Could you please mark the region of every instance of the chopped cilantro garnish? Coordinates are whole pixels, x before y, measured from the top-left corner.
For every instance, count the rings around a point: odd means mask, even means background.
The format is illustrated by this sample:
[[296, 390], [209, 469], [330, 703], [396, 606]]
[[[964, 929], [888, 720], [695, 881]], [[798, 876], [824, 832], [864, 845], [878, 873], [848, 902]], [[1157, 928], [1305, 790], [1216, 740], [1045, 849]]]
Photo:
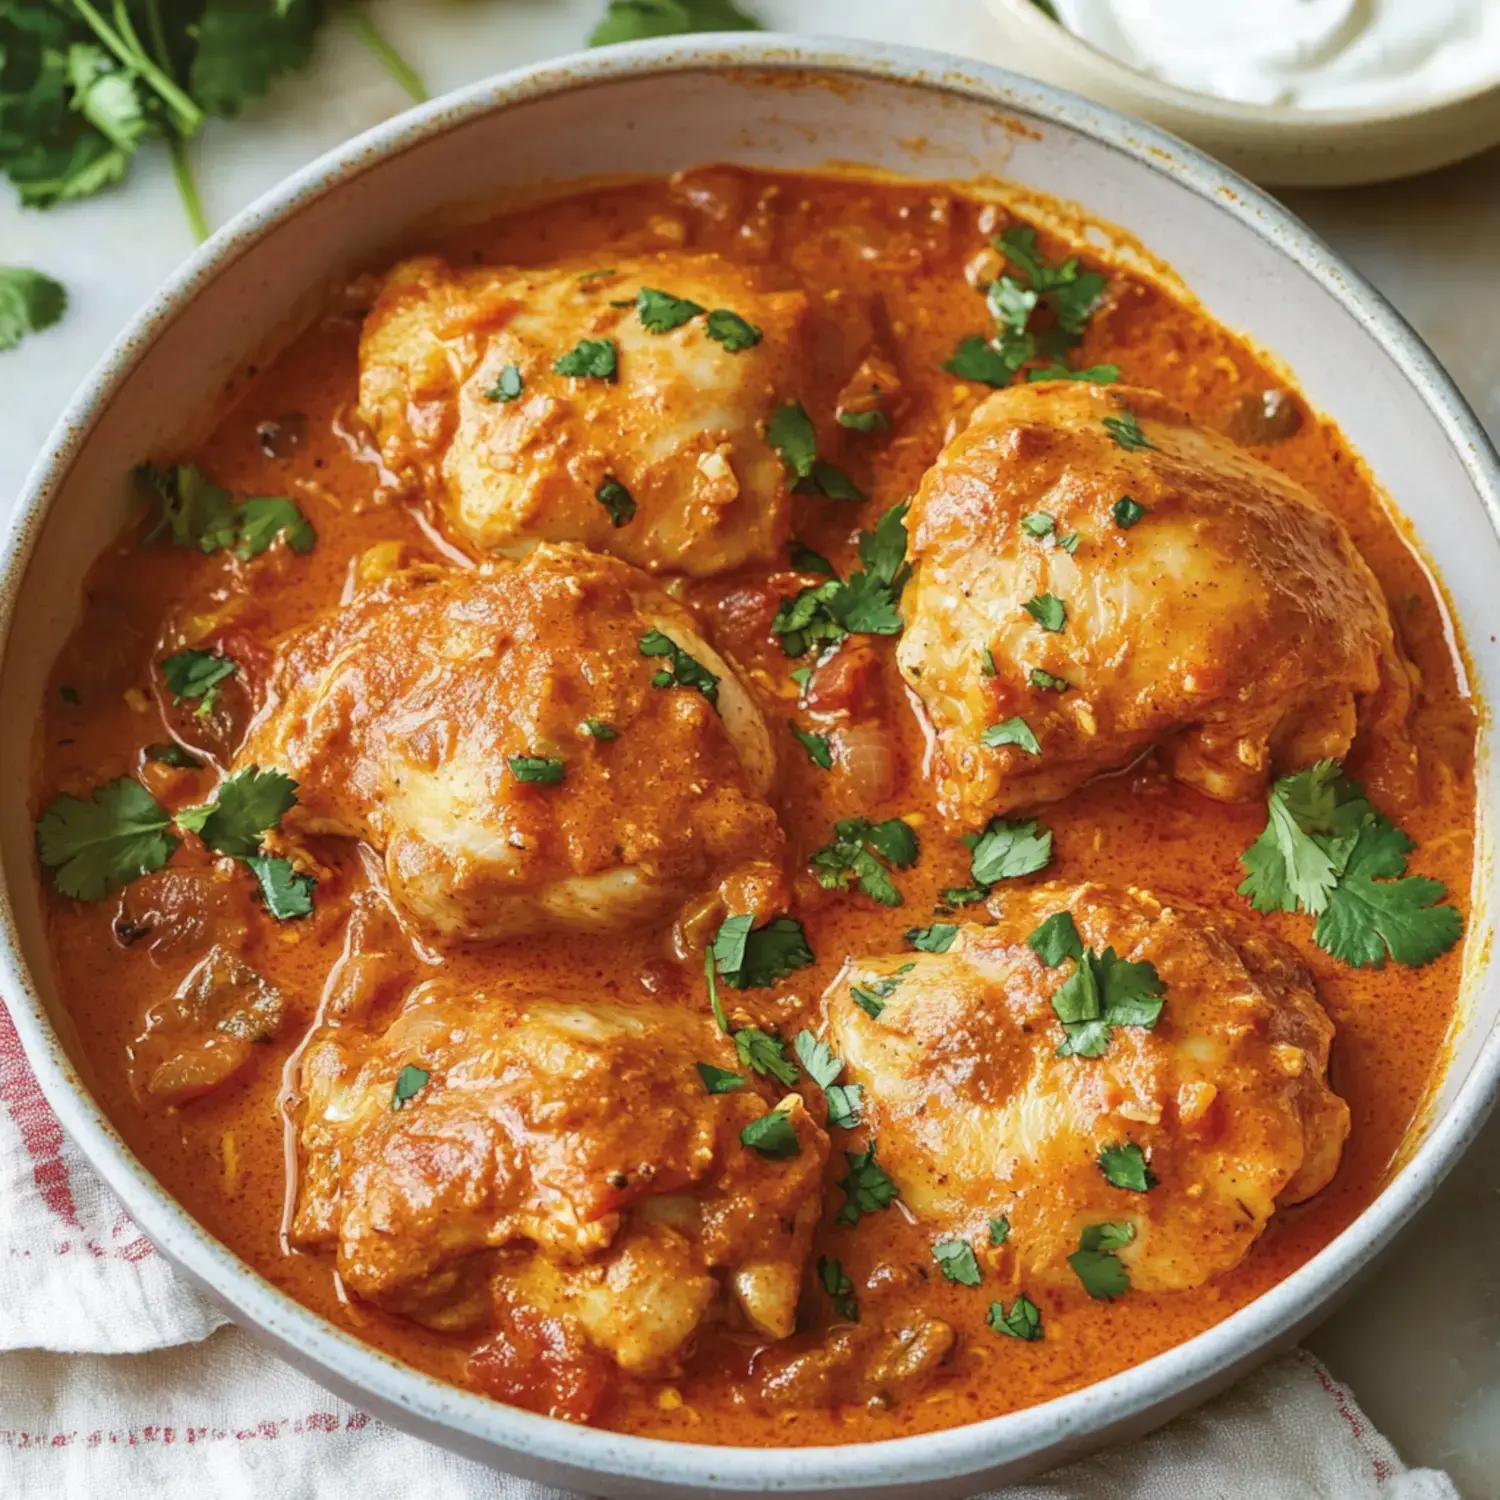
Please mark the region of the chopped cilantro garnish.
[[182, 746], [174, 742], [163, 742], [149, 745], [143, 753], [147, 760], [171, 766], [180, 769], [200, 769], [204, 762], [193, 755]]
[[815, 428], [804, 407], [795, 401], [777, 408], [768, 425], [767, 440], [779, 453], [788, 472], [793, 477], [795, 489], [801, 493], [820, 494], [827, 498], [861, 501], [867, 497], [845, 473], [834, 465], [818, 458]]
[[518, 367], [514, 364], [508, 364], [501, 369], [493, 386], [484, 393], [486, 399], [492, 402], [509, 403], [519, 398], [524, 388], [524, 380]]
[[925, 928], [914, 928], [907, 931], [904, 936], [909, 943], [920, 951], [936, 954], [946, 953], [951, 948], [959, 929], [955, 924], [935, 923]]
[[641, 323], [649, 332], [659, 334], [676, 329], [706, 310], [699, 304], [653, 288], [643, 287], [638, 292], [635, 304]]
[[652, 685], [659, 688], [684, 687], [698, 691], [717, 709], [719, 679], [660, 630], [652, 629], [642, 636], [639, 645], [640, 654], [649, 658], [667, 658], [671, 668], [656, 673], [652, 679]]
[[1070, 555], [1075, 555], [1081, 538], [1078, 532], [1074, 532], [1056, 538], [1056, 545]]
[[175, 815], [178, 826], [196, 833], [205, 845], [219, 853], [244, 858], [258, 854], [264, 834], [278, 827], [284, 814], [296, 801], [296, 782], [281, 772], [252, 766], [222, 781], [212, 803], [187, 808]]
[[859, 1309], [854, 1294], [854, 1285], [838, 1260], [820, 1256], [817, 1265], [817, 1272], [820, 1283], [829, 1296], [839, 1317], [851, 1322], [859, 1322]]
[[732, 1031], [719, 995], [717, 985], [715, 960], [712, 945], [705, 950], [704, 959], [705, 975], [711, 1011], [716, 1024], [726, 1035]]
[[894, 974], [866, 981], [864, 985], [850, 984], [850, 995], [854, 1002], [873, 1019], [879, 1019], [885, 1008], [887, 1000], [894, 994], [904, 976], [916, 967], [913, 961], [897, 969]]
[[1033, 757], [1041, 754], [1041, 747], [1035, 735], [1023, 717], [1014, 716], [1009, 720], [987, 727], [981, 736], [981, 743], [988, 747], [1015, 746]]
[[1124, 495], [1111, 506], [1111, 512], [1117, 525], [1122, 529], [1130, 529], [1147, 513], [1147, 508], [1141, 505], [1129, 495]]
[[762, 1075], [772, 1077], [786, 1088], [796, 1084], [799, 1077], [798, 1070], [785, 1055], [784, 1042], [757, 1027], [752, 1026], [738, 1029], [731, 1035], [741, 1064]]
[[1044, 512], [1031, 512], [1023, 516], [1020, 523], [1023, 531], [1028, 535], [1035, 538], [1042, 538], [1054, 533], [1056, 523], [1054, 515]]
[[904, 821], [894, 818], [875, 825], [864, 818], [836, 821], [833, 842], [813, 854], [809, 863], [820, 885], [826, 889], [834, 889], [854, 881], [865, 895], [885, 906], [895, 907], [902, 904], [901, 894], [889, 877], [886, 866], [904, 870], [916, 861], [919, 851], [917, 835]]
[[594, 269], [581, 273], [575, 278], [576, 282], [583, 284], [616, 275], [616, 269], [612, 267], [604, 267]]
[[823, 769], [828, 770], [832, 768], [832, 754], [830, 742], [827, 736], [794, 728], [792, 733], [807, 753], [813, 763]]
[[1054, 913], [1043, 921], [1025, 940], [1046, 967], [1057, 967], [1066, 959], [1082, 960], [1084, 950], [1083, 945], [1070, 912], [1065, 910]]
[[872, 1141], [865, 1152], [845, 1152], [849, 1173], [836, 1184], [845, 1193], [845, 1201], [837, 1216], [837, 1222], [845, 1224], [855, 1224], [864, 1216], [887, 1208], [899, 1195], [898, 1188], [876, 1163], [876, 1144]]
[[987, 678], [993, 678], [998, 674], [991, 648], [987, 646], [981, 649], [981, 674]]
[[561, 758], [524, 755], [513, 755], [506, 758], [512, 775], [517, 782], [529, 784], [554, 785], [561, 784], [565, 777], [566, 769], [565, 762]]
[[393, 1092], [392, 1107], [393, 1111], [398, 1111], [405, 1107], [411, 1099], [423, 1089], [429, 1081], [430, 1075], [428, 1071], [414, 1064], [405, 1064], [398, 1073]]
[[815, 962], [800, 922], [788, 916], [777, 917], [763, 927], [754, 928], [752, 914], [739, 914], [727, 917], [718, 930], [712, 946], [713, 957], [718, 974], [738, 989], [768, 987], [791, 973]]
[[1162, 1011], [1165, 986], [1151, 963], [1121, 960], [1110, 946], [1101, 955], [1086, 951], [1075, 962], [1074, 971], [1053, 996], [1052, 1006], [1066, 1033], [1056, 1055], [1093, 1058], [1105, 1055], [1116, 1027], [1129, 1026], [1154, 1029]]
[[1050, 863], [1052, 851], [1052, 833], [1034, 820], [1012, 821], [997, 817], [992, 820], [974, 842], [971, 861], [971, 875], [976, 885], [988, 887], [1000, 880], [1020, 877], [1043, 869]]
[[1027, 1341], [1037, 1341], [1043, 1337], [1041, 1314], [1038, 1306], [1023, 1294], [1018, 1294], [1007, 1312], [1002, 1301], [990, 1304], [987, 1320], [989, 1328], [996, 1333]]
[[978, 1286], [983, 1276], [971, 1245], [965, 1238], [953, 1238], [936, 1241], [931, 1250], [946, 1280], [967, 1286]]
[[1042, 628], [1050, 632], [1061, 632], [1066, 624], [1066, 608], [1062, 600], [1051, 594], [1043, 594], [1032, 597], [1022, 606]]
[[618, 372], [618, 349], [613, 339], [585, 339], [576, 344], [574, 348], [556, 359], [553, 366], [554, 373], [575, 378], [591, 378], [615, 382]]
[[288, 859], [261, 854], [242, 856], [242, 861], [256, 877], [267, 910], [279, 921], [298, 919], [310, 915], [313, 910], [313, 893], [316, 882], [312, 876], [296, 871]]
[[1127, 410], [1121, 416], [1101, 418], [1102, 424], [1119, 447], [1128, 451], [1137, 451], [1155, 448], [1140, 427], [1136, 416]]
[[1302, 772], [1276, 780], [1269, 791], [1267, 828], [1241, 858], [1247, 874], [1239, 889], [1259, 912], [1301, 910], [1317, 917], [1313, 938], [1328, 954], [1354, 967], [1381, 967], [1388, 957], [1411, 967], [1423, 966], [1454, 946], [1462, 936], [1463, 919], [1455, 907], [1442, 903], [1447, 891], [1437, 880], [1405, 874], [1407, 857], [1416, 845], [1366, 800], [1360, 785], [1344, 776], [1338, 763], [1327, 759]]
[[164, 681], [176, 704], [192, 698], [199, 700], [195, 715], [201, 717], [212, 713], [219, 695], [219, 684], [236, 673], [237, 665], [233, 660], [220, 654], [189, 648], [171, 654], [160, 662]]
[[1068, 691], [1070, 687], [1068, 681], [1041, 668], [1032, 668], [1029, 674], [1029, 679], [1032, 685], [1042, 690], [1060, 692]]
[[837, 1081], [845, 1065], [827, 1043], [818, 1039], [811, 1031], [804, 1029], [794, 1039], [794, 1050], [805, 1071], [824, 1093], [830, 1127], [854, 1130], [861, 1122], [862, 1088], [858, 1083], [841, 1084]]
[[763, 338], [762, 330], [731, 310], [721, 308], [711, 311], [708, 316], [706, 330], [709, 338], [721, 344], [727, 353], [738, 353], [753, 347]]
[[316, 532], [296, 504], [286, 497], [252, 497], [236, 505], [227, 489], [211, 484], [196, 466], [187, 464], [160, 470], [146, 463], [135, 470], [138, 480], [152, 490], [160, 504], [156, 521], [143, 540], [148, 544], [164, 536], [176, 546], [195, 547], [206, 554], [228, 549], [243, 561], [262, 554], [281, 536], [292, 551], [305, 554], [316, 542]]
[[607, 475], [595, 491], [596, 499], [602, 504], [609, 516], [613, 527], [617, 529], [626, 525], [636, 514], [636, 502], [626, 487], [612, 476]]
[[959, 378], [999, 388], [1008, 385], [1025, 363], [1035, 355], [1035, 342], [1027, 335], [1007, 335], [993, 341], [980, 335], [968, 335], [962, 339], [954, 353], [942, 366], [945, 371]]
[[96, 901], [141, 876], [163, 867], [177, 843], [168, 831], [172, 818], [138, 782], [123, 777], [96, 789], [88, 801], [64, 793], [55, 798], [36, 825], [41, 863], [53, 871], [53, 884], [60, 894], [77, 900]]
[[1046, 366], [1035, 367], [1027, 371], [1027, 380], [1031, 383], [1054, 380], [1070, 380], [1101, 384], [1110, 384], [1119, 381], [1121, 373], [1117, 365], [1105, 363], [1083, 368], [1072, 368], [1058, 360]]
[[1156, 1185], [1158, 1180], [1149, 1167], [1142, 1149], [1136, 1144], [1128, 1142], [1104, 1147], [1098, 1157], [1099, 1168], [1110, 1185], [1125, 1190], [1144, 1193]]
[[844, 411], [837, 414], [836, 419], [839, 425], [845, 428], [864, 433], [886, 430], [889, 424], [884, 412], [876, 407], [861, 411]]
[[985, 901], [991, 893], [988, 886], [972, 886], [970, 887], [952, 887], [944, 889], [940, 894], [943, 909], [959, 908]]
[[612, 725], [600, 719], [591, 716], [583, 721], [580, 727], [581, 731], [598, 742], [604, 743], [616, 740], [619, 736], [618, 730]]
[[769, 1158], [786, 1159], [800, 1155], [802, 1149], [799, 1137], [786, 1112], [775, 1110], [747, 1124], [740, 1133], [740, 1140], [746, 1146]]
[[1081, 1232], [1079, 1250], [1068, 1257], [1069, 1264], [1090, 1296], [1097, 1300], [1111, 1300], [1129, 1291], [1130, 1281], [1128, 1270], [1115, 1253], [1135, 1240], [1135, 1224], [1127, 1221], [1086, 1226]]
[[989, 1220], [989, 1238], [991, 1246], [998, 1247], [1003, 1245], [1008, 1241], [1010, 1234], [1010, 1226], [1008, 1218], [1004, 1215]]
[[694, 1064], [707, 1092], [712, 1095], [724, 1094], [736, 1091], [747, 1086], [749, 1082], [743, 1075], [700, 1062]]

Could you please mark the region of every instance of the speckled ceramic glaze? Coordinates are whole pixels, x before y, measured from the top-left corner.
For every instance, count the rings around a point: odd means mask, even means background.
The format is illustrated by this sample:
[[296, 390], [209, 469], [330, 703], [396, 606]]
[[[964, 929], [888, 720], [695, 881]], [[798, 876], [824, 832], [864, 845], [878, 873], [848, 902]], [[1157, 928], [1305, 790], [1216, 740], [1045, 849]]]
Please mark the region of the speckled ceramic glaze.
[[[1500, 674], [1500, 465], [1476, 421], [1430, 354], [1396, 314], [1296, 221], [1241, 180], [1167, 136], [1027, 79], [939, 55], [870, 45], [745, 36], [617, 48], [502, 76], [403, 116], [306, 169], [222, 230], [148, 305], [74, 400], [31, 478], [4, 547], [0, 603], [0, 982], [42, 1086], [66, 1128], [157, 1245], [236, 1319], [323, 1383], [402, 1427], [498, 1467], [597, 1495], [782, 1494], [957, 1495], [1028, 1474], [1158, 1423], [1198, 1401], [1309, 1326], [1423, 1204], [1486, 1116], [1500, 1077], [1500, 989], [1485, 970], [1495, 896], [1486, 828], [1481, 828], [1464, 1006], [1445, 1076], [1389, 1187], [1351, 1228], [1272, 1292], [1193, 1341], [1128, 1372], [1043, 1406], [952, 1431], [850, 1448], [754, 1450], [671, 1444], [571, 1426], [489, 1402], [407, 1369], [328, 1325], [251, 1272], [162, 1192], [104, 1119], [75, 1067], [66, 1018], [48, 971], [28, 787], [32, 739], [47, 669], [77, 616], [82, 576], [128, 515], [127, 470], [142, 455], [186, 438], [209, 417], [213, 394], [289, 327], [330, 279], [379, 262], [426, 218], [558, 181], [604, 173], [657, 173], [712, 159], [799, 169], [838, 160], [924, 177], [1000, 177], [1063, 198], [1124, 229], [1173, 266], [1214, 315], [1282, 358], [1312, 402], [1337, 421], [1411, 525], [1446, 586], [1480, 694], [1493, 699]], [[1480, 772], [1482, 808], [1495, 798], [1486, 727]]]

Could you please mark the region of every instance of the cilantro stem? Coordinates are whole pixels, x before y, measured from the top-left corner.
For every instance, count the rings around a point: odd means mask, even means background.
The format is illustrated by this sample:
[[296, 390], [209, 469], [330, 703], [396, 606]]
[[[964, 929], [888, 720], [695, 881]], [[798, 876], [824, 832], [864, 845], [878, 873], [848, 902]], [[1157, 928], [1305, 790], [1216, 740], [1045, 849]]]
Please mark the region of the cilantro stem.
[[345, 12], [349, 24], [360, 40], [402, 89], [417, 103], [426, 102], [430, 96], [421, 78], [377, 28], [362, 5], [355, 4], [347, 6]]
[[72, 0], [73, 6], [103, 43], [121, 63], [148, 83], [173, 113], [175, 126], [184, 136], [193, 133], [205, 117], [199, 107], [146, 52], [134, 30], [122, 0], [115, 0], [114, 11], [115, 26], [111, 27], [88, 0]]
[[197, 241], [201, 243], [209, 237], [210, 232], [193, 173], [186, 140], [174, 132], [167, 137], [167, 144], [174, 177], [188, 222]]

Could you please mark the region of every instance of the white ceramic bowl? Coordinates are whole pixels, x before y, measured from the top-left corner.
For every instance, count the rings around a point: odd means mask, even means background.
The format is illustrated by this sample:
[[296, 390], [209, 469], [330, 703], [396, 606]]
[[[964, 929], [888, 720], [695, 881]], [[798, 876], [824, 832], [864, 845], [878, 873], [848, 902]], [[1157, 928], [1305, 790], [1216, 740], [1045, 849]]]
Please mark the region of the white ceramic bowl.
[[[998, 21], [1002, 43], [998, 50], [1010, 67], [1146, 120], [1189, 141], [1258, 182], [1275, 186], [1336, 187], [1394, 179], [1442, 167], [1500, 144], [1500, 79], [1411, 104], [1312, 111], [1293, 107], [1248, 105], [1169, 84], [1118, 60], [1071, 33], [1029, 0], [984, 0]], [[1207, 5], [1232, 3], [1228, 0], [1201, 0]]]
[[[222, 230], [145, 309], [76, 398], [31, 478], [4, 548], [0, 624], [5, 634], [0, 702], [0, 982], [41, 1085], [64, 1125], [154, 1242], [238, 1321], [325, 1384], [403, 1427], [494, 1465], [597, 1495], [814, 1494], [955, 1495], [1027, 1474], [1162, 1421], [1206, 1396], [1308, 1326], [1426, 1200], [1483, 1120], [1500, 1077], [1500, 988], [1482, 971], [1495, 890], [1481, 849], [1465, 1019], [1430, 1111], [1387, 1190], [1336, 1242], [1268, 1294], [1193, 1341], [1118, 1376], [1035, 1409], [936, 1434], [856, 1447], [777, 1450], [678, 1445], [571, 1426], [489, 1402], [419, 1374], [334, 1329], [255, 1275], [165, 1195], [100, 1114], [74, 1064], [66, 1013], [49, 975], [28, 785], [33, 733], [48, 667], [76, 618], [83, 574], [128, 517], [126, 470], [200, 424], [215, 393], [309, 306], [309, 291], [372, 261], [430, 214], [549, 182], [603, 173], [658, 173], [713, 159], [798, 168], [842, 160], [935, 179], [1001, 175], [1076, 202], [1132, 232], [1175, 267], [1215, 315], [1284, 359], [1311, 400], [1335, 418], [1411, 521], [1451, 594], [1482, 692], [1500, 694], [1499, 465], [1477, 422], [1426, 349], [1390, 309], [1299, 224], [1241, 180], [1150, 128], [1028, 80], [938, 55], [856, 43], [815, 43], [760, 35], [640, 44], [508, 74], [405, 115], [308, 168]], [[1496, 776], [1486, 756], [1480, 768], [1480, 807], [1493, 803]]]

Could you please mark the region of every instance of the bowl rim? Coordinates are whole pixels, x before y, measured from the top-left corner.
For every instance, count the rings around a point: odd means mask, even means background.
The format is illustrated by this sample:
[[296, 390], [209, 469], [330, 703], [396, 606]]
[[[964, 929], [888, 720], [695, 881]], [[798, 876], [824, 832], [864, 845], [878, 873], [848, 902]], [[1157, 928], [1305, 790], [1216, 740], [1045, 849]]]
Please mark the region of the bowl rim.
[[1264, 139], [1296, 134], [1346, 133], [1360, 126], [1412, 125], [1500, 94], [1500, 70], [1490, 80], [1459, 87], [1428, 97], [1385, 106], [1373, 105], [1310, 109], [1289, 105], [1257, 105], [1229, 99], [1168, 81], [1124, 61], [1071, 30], [1063, 21], [1049, 17], [1034, 0], [985, 0], [998, 22], [1003, 19], [1025, 27], [1037, 45], [1050, 48], [1055, 54], [1108, 76], [1114, 86], [1202, 120], [1235, 127]]
[[[582, 1427], [494, 1402], [417, 1371], [332, 1325], [271, 1284], [208, 1233], [158, 1184], [109, 1123], [64, 1051], [22, 957], [7, 871], [0, 866], [0, 976], [6, 1003], [43, 1093], [73, 1141], [164, 1255], [250, 1331], [319, 1379], [420, 1429], [422, 1436], [500, 1465], [510, 1456], [528, 1464], [709, 1492], [850, 1492], [892, 1484], [939, 1484], [1068, 1444], [1081, 1452], [1089, 1438], [1237, 1372], [1286, 1341], [1371, 1262], [1430, 1196], [1483, 1124], [1500, 1086], [1500, 1027], [1490, 1030], [1448, 1109], [1375, 1200], [1323, 1250], [1260, 1297], [1194, 1338], [1114, 1376], [1034, 1407], [941, 1431], [866, 1443], [776, 1450], [686, 1443]], [[916, 87], [987, 106], [1040, 116], [1176, 181], [1281, 253], [1339, 303], [1392, 360], [1441, 427], [1500, 534], [1500, 457], [1454, 383], [1399, 313], [1309, 229], [1252, 184], [1167, 133], [1062, 90], [992, 66], [938, 52], [869, 41], [737, 33], [649, 41], [568, 56], [501, 73], [395, 117], [311, 162], [235, 216], [177, 270], [138, 312], [70, 401], [34, 465], [0, 546], [0, 671], [10, 648], [18, 594], [45, 516], [96, 424], [153, 341], [175, 322], [197, 291], [290, 218], [383, 160], [437, 139], [485, 114], [532, 100], [627, 79], [706, 71], [821, 74]]]

